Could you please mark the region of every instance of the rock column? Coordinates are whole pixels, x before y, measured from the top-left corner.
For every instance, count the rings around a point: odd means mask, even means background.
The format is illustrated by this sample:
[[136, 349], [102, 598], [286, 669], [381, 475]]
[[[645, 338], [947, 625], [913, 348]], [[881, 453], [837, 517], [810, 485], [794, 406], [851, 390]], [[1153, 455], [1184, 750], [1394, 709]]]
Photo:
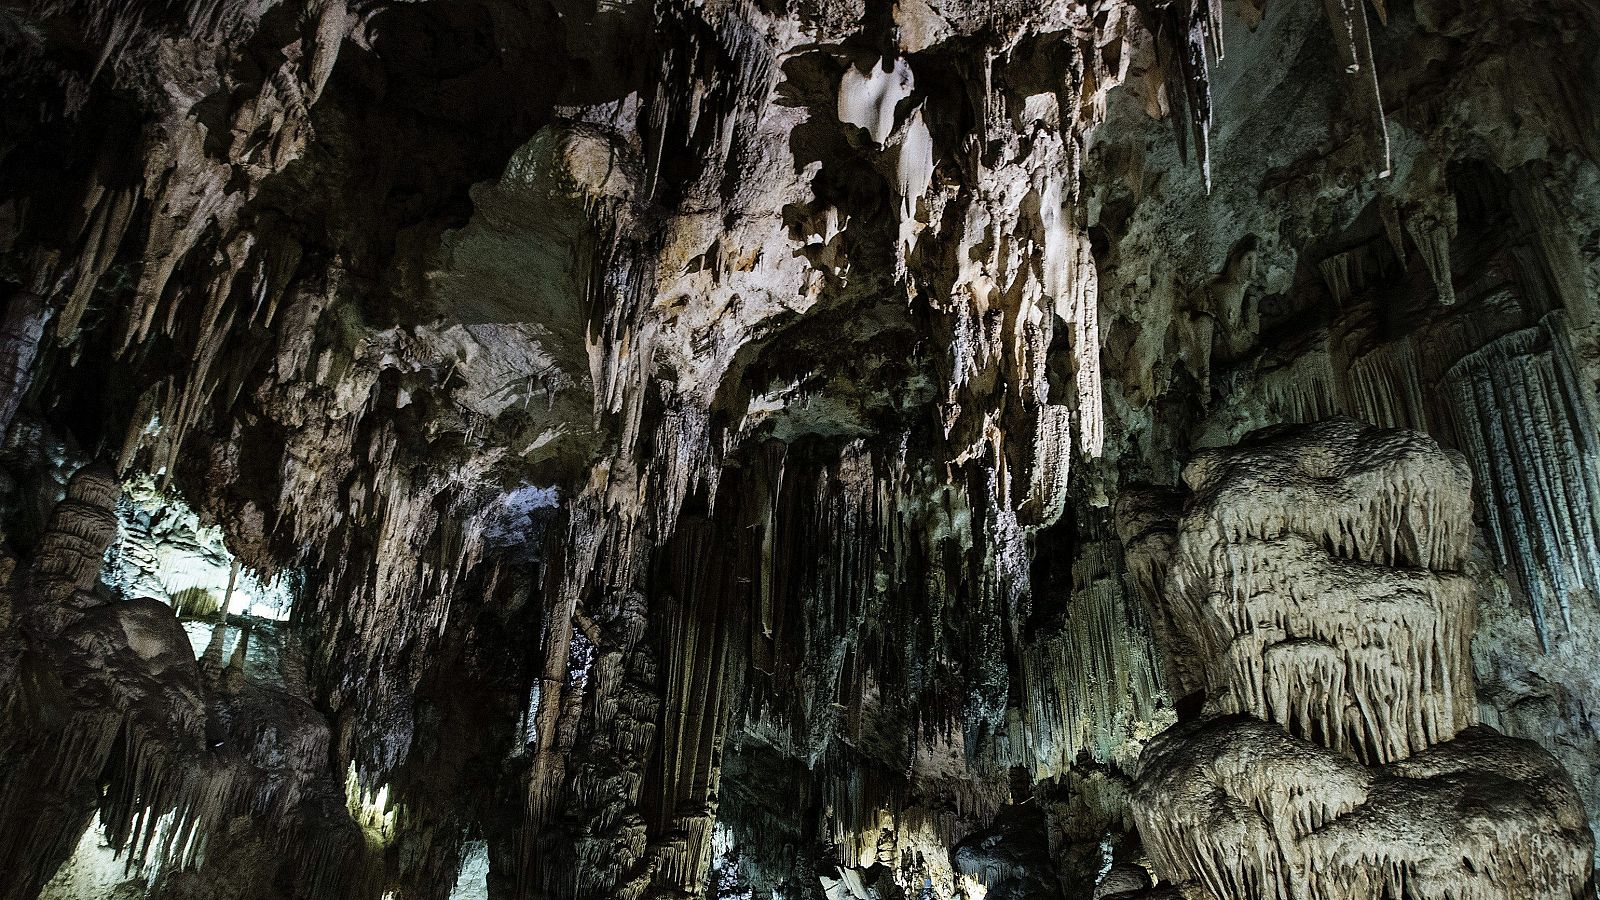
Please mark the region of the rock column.
[[1472, 535], [1469, 469], [1461, 458], [1420, 433], [1376, 429], [1345, 419], [1310, 426], [1257, 432], [1235, 448], [1201, 453], [1183, 473], [1191, 493], [1179, 518], [1164, 583], [1152, 599], [1183, 640], [1204, 701], [1196, 718], [1156, 738], [1142, 756], [1132, 805], [1155, 874], [1190, 898], [1313, 900], [1324, 898], [1544, 898], [1564, 900], [1590, 895], [1592, 840], [1569, 776], [1544, 750], [1478, 725], [1470, 654], [1475, 594], [1464, 572]]

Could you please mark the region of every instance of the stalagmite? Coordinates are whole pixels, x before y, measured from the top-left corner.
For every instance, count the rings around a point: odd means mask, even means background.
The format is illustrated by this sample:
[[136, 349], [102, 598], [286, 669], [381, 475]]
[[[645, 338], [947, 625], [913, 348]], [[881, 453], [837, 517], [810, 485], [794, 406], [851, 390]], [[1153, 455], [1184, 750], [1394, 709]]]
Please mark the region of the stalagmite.
[[[1470, 482], [1464, 461], [1424, 436], [1333, 420], [1305, 428], [1268, 430], [1231, 449], [1202, 452], [1184, 471], [1192, 495], [1179, 521], [1170, 572], [1160, 598], [1206, 664], [1204, 718], [1160, 735], [1143, 753], [1132, 809], [1156, 872], [1188, 893], [1211, 898], [1500, 897], [1578, 898], [1591, 892], [1593, 841], [1568, 774], [1542, 749], [1478, 726], [1470, 655], [1475, 589], [1463, 575], [1471, 535]], [[1501, 787], [1475, 804], [1463, 803], [1467, 785], [1490, 779]]]
[[99, 600], [86, 596], [98, 580], [104, 554], [117, 534], [117, 520], [114, 510], [120, 491], [111, 471], [100, 466], [86, 466], [74, 474], [67, 487], [66, 497], [56, 507], [37, 551], [37, 582], [41, 590], [36, 609], [43, 618], [60, 623], [65, 621], [63, 607], [81, 607], [99, 604]]
[[1198, 642], [1211, 701], [1220, 712], [1246, 713], [1370, 762], [1390, 762], [1447, 739], [1475, 720], [1468, 649], [1473, 611], [1471, 585], [1460, 575], [1470, 534], [1470, 482], [1464, 462], [1419, 434], [1377, 431], [1348, 420], [1329, 420], [1303, 433], [1265, 434], [1229, 452], [1206, 451], [1188, 466], [1184, 477], [1195, 494], [1181, 518], [1167, 591], [1181, 630]]
[[[1287, 900], [1303, 897], [1529, 898], [1575, 900], [1590, 893], [1592, 837], [1582, 818], [1569, 777], [1539, 747], [1477, 727], [1403, 762], [1372, 770], [1259, 720], [1222, 718], [1163, 734], [1147, 751], [1133, 809], [1156, 871], [1186, 889], [1185, 896]], [[1496, 791], [1474, 795], [1469, 784], [1495, 782]]]

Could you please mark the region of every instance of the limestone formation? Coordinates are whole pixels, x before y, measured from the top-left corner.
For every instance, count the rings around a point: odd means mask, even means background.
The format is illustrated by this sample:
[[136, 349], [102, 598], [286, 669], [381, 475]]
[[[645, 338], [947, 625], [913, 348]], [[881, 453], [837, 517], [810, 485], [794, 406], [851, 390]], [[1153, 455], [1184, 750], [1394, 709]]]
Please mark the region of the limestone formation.
[[1162, 733], [1144, 752], [1132, 806], [1156, 873], [1193, 896], [1296, 898], [1349, 897], [1581, 897], [1593, 892], [1593, 841], [1570, 777], [1546, 750], [1478, 725], [1471, 665], [1474, 586], [1463, 572], [1470, 547], [1470, 477], [1464, 460], [1423, 435], [1335, 419], [1308, 427], [1271, 429], [1228, 449], [1202, 452], [1184, 471], [1191, 491], [1178, 522], [1168, 577], [1154, 599], [1173, 608], [1174, 625], [1203, 660], [1206, 706], [1201, 720]]
[[1422, 898], [1577, 898], [1591, 895], [1593, 841], [1569, 777], [1548, 754], [1527, 741], [1506, 738], [1480, 725], [1397, 763], [1371, 769], [1271, 724], [1247, 717], [1223, 717], [1167, 733], [1148, 749], [1135, 806], [1140, 831], [1157, 871], [1193, 896], [1285, 898], [1410, 896]]
[[1247, 713], [1333, 749], [1372, 763], [1388, 763], [1450, 738], [1476, 720], [1469, 655], [1474, 615], [1472, 585], [1462, 574], [1471, 532], [1470, 479], [1463, 461], [1421, 434], [1383, 431], [1348, 420], [1330, 420], [1309, 429], [1256, 436], [1235, 449], [1201, 453], [1184, 471], [1192, 492], [1179, 523], [1164, 600], [1173, 605], [1177, 629], [1190, 637], [1205, 668], [1209, 701], [1219, 713]]
[[[1584, 0], [1061, 0], [614, 0], [0, 0], [0, 873], [0, 897], [208, 900], [602, 900], [1167, 896], [1180, 811], [1135, 824], [1137, 761], [1171, 759], [1205, 716], [1272, 724], [1290, 756], [1357, 768], [1370, 804], [1506, 785], [1495, 814], [1450, 821], [1559, 836], [1476, 862], [1482, 895], [1546, 866], [1555, 891], [1581, 847], [1566, 794], [1542, 813], [1513, 803], [1560, 780], [1525, 744], [1484, 737], [1479, 724], [1545, 747], [1569, 773], [1588, 823], [1600, 823], [1600, 301], [1600, 11]], [[1347, 847], [1295, 846], [1304, 859], [1343, 858], [1327, 878], [1373, 879], [1377, 831], [1351, 819]]]

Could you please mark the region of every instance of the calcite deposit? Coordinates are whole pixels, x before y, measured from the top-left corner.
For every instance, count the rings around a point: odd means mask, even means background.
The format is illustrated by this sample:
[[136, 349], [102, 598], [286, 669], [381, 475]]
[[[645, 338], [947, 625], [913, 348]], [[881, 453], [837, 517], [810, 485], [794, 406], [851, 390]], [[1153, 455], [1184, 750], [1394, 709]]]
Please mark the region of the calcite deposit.
[[1569, 777], [1549, 755], [1530, 742], [1505, 737], [1479, 726], [1393, 765], [1369, 768], [1261, 720], [1224, 717], [1168, 733], [1150, 746], [1134, 807], [1154, 868], [1191, 897], [1262, 897], [1575, 898], [1591, 896], [1593, 840]]
[[[1600, 12], [1583, 0], [985, 0], [527, 0], [0, 0], [0, 896], [196, 900], [575, 900], [722, 897], [849, 900], [1255, 896], [1271, 870], [1291, 897], [1438, 892], [1452, 877], [1482, 898], [1584, 887], [1585, 824], [1600, 816], [1600, 433]], [[1200, 784], [1249, 729], [1268, 728], [1285, 763], [1353, 773], [1305, 801], [1344, 812], [1338, 846], [1310, 841], [1292, 807], [1261, 809], [1232, 844], [1187, 857], [1207, 803], [1147, 802], [1154, 783]], [[1420, 845], [1357, 814], [1414, 807], [1450, 824]], [[1192, 886], [1212, 854], [1263, 850], [1281, 860]], [[1421, 862], [1436, 848], [1469, 849], [1472, 872]], [[1279, 802], [1235, 778], [1229, 796]]]
[[1465, 460], [1420, 433], [1382, 430], [1344, 418], [1305, 427], [1281, 427], [1249, 436], [1239, 447], [1204, 452], [1184, 470], [1192, 495], [1184, 500], [1166, 580], [1155, 593], [1203, 661], [1206, 702], [1199, 720], [1160, 734], [1142, 754], [1131, 808], [1154, 869], [1163, 879], [1201, 897], [1577, 898], [1592, 895], [1594, 841], [1570, 776], [1546, 750], [1478, 725], [1470, 660], [1474, 587], [1463, 572], [1470, 547], [1470, 481]]
[[1464, 462], [1422, 434], [1382, 431], [1345, 419], [1333, 419], [1306, 430], [1256, 435], [1231, 451], [1206, 451], [1190, 462], [1183, 475], [1194, 495], [1184, 503], [1163, 598], [1204, 668], [1208, 701], [1220, 713], [1245, 713], [1364, 761], [1388, 763], [1448, 739], [1477, 720], [1469, 655], [1475, 616], [1473, 586], [1463, 574], [1470, 537], [1470, 481]]

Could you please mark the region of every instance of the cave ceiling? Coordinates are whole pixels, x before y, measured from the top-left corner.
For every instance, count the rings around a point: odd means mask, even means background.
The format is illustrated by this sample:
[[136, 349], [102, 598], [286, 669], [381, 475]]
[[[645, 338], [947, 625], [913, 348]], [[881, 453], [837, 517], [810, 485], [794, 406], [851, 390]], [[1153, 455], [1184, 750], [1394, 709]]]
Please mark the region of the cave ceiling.
[[0, 0], [0, 900], [697, 900], [1572, 900], [1593, 896], [1600, 756], [1600, 9], [1580, 0], [415, 0]]

